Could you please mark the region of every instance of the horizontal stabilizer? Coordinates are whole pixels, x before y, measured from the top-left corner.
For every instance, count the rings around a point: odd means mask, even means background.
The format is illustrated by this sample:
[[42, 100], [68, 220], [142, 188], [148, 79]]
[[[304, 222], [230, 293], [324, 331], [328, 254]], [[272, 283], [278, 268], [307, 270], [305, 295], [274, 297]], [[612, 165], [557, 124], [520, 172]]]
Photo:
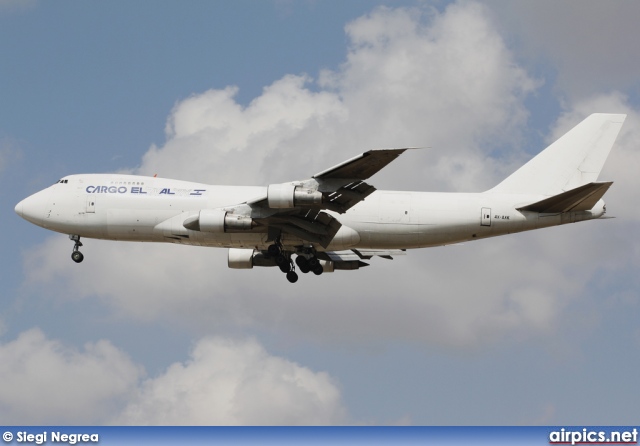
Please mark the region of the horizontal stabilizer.
[[560, 213], [574, 211], [584, 211], [592, 209], [595, 205], [602, 197], [614, 182], [592, 182], [532, 204], [519, 208], [520, 211], [529, 211], [543, 213]]

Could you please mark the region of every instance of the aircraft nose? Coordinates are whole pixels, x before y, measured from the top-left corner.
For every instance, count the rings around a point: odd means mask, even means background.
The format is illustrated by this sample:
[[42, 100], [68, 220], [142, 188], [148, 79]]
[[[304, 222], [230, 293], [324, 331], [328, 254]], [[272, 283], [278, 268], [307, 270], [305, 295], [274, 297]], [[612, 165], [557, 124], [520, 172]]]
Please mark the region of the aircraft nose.
[[15, 207], [15, 211], [19, 216], [32, 223], [41, 226], [46, 208], [50, 204], [48, 199], [51, 191], [46, 189], [36, 193], [20, 201]]
[[16, 205], [14, 209], [17, 214], [21, 217], [23, 217], [23, 201], [21, 201]]

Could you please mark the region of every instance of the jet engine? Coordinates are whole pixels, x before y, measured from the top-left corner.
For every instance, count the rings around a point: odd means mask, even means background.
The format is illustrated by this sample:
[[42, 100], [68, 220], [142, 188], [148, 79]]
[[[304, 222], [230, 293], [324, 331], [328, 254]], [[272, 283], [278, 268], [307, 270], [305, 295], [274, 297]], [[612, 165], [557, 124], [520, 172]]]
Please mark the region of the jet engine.
[[267, 257], [261, 252], [253, 249], [231, 248], [228, 251], [228, 267], [234, 269], [251, 269], [255, 266], [260, 266], [265, 267], [272, 266], [276, 266], [276, 259], [273, 257]]
[[311, 189], [307, 189], [288, 183], [283, 184], [273, 184], [268, 186], [267, 194], [268, 206], [273, 209], [291, 209], [298, 206], [311, 206], [321, 204], [323, 196], [321, 192]]
[[361, 268], [359, 267], [368, 266], [368, 264], [357, 260], [341, 261], [335, 262], [333, 261], [319, 260], [319, 263], [322, 265], [324, 273], [333, 272], [336, 270], [355, 270]]
[[228, 212], [221, 209], [202, 209], [197, 216], [192, 216], [184, 221], [183, 226], [188, 229], [204, 232], [218, 233], [229, 232], [241, 232], [251, 230], [255, 225], [251, 217], [233, 214], [229, 214]]

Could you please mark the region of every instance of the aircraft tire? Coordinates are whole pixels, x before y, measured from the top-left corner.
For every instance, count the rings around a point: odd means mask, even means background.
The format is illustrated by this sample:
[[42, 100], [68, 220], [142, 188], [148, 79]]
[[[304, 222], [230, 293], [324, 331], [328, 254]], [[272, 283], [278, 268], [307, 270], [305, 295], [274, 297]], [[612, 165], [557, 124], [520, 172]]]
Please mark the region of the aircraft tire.
[[84, 257], [84, 255], [79, 251], [73, 251], [71, 255], [72, 260], [77, 263], [81, 263], [83, 261]]
[[312, 269], [312, 270], [314, 274], [319, 276], [320, 275], [323, 273], [323, 269], [322, 265], [318, 264]]
[[268, 254], [275, 257], [281, 254], [281, 252], [279, 246], [275, 244], [271, 244], [273, 245], [269, 245], [267, 249]]
[[286, 275], [287, 279], [290, 283], [294, 283], [297, 282], [298, 278], [298, 276], [296, 272], [294, 271], [289, 271]]

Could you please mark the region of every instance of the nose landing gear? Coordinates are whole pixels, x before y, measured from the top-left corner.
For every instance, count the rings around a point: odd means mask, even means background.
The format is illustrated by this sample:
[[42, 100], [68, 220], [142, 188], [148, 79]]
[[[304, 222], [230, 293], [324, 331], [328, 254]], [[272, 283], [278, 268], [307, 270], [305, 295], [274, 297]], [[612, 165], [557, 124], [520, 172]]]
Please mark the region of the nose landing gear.
[[78, 235], [69, 235], [70, 240], [71, 240], [75, 242], [73, 250], [71, 257], [74, 262], [79, 263], [83, 261], [84, 257], [84, 255], [79, 251], [79, 247], [83, 246], [83, 245], [80, 241], [80, 236]]

